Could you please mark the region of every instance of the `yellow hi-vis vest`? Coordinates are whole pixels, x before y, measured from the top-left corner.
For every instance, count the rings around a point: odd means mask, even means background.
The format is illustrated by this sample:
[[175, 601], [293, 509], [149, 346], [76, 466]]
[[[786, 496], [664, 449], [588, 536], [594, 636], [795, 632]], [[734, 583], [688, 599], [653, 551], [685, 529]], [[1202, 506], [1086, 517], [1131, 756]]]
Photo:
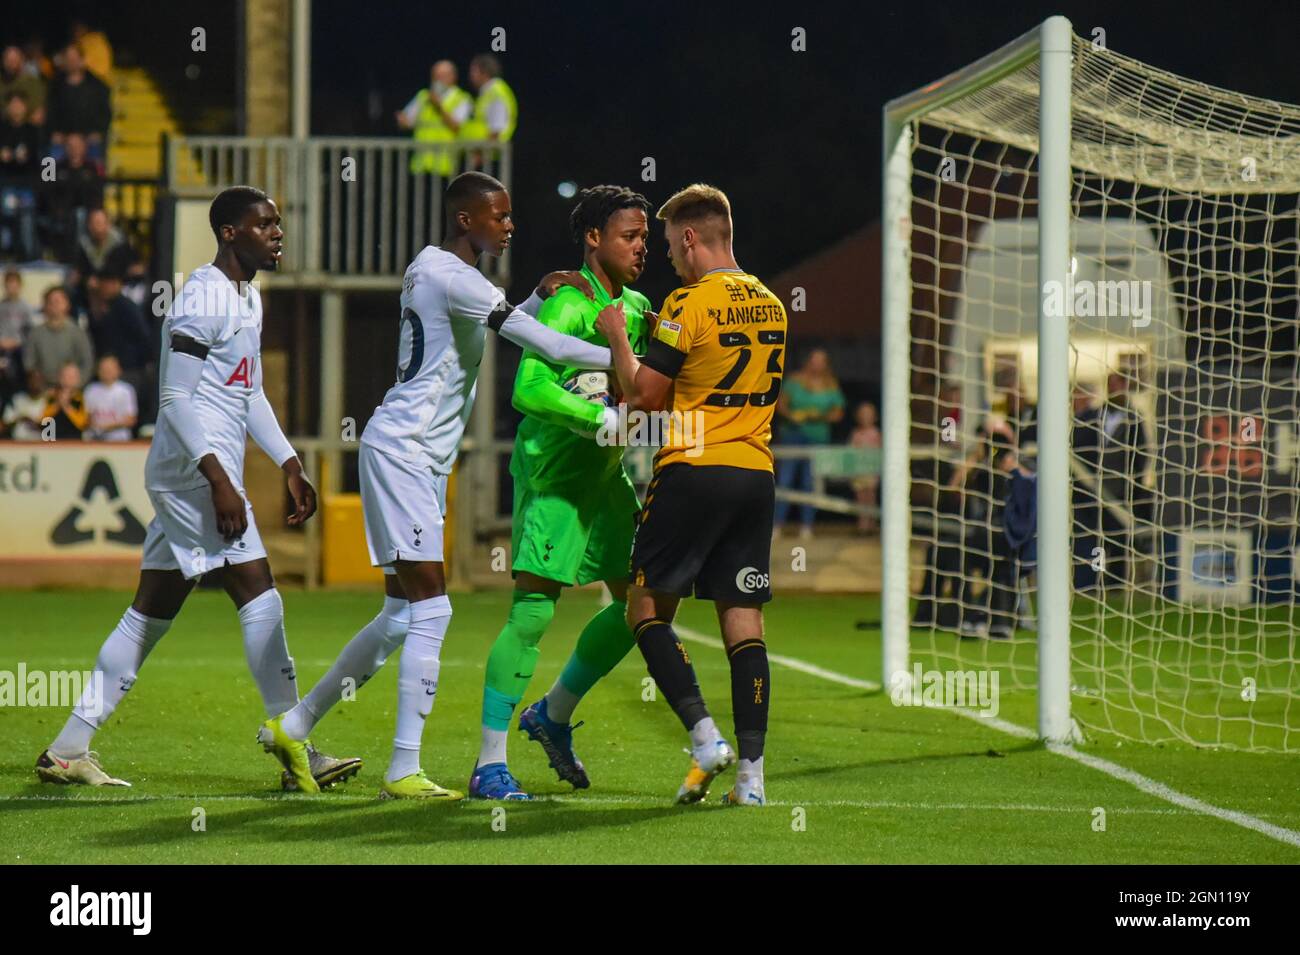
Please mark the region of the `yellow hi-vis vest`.
[[513, 92], [504, 79], [497, 77], [482, 86], [476, 101], [473, 119], [461, 125], [459, 135], [462, 140], [488, 140], [490, 136], [488, 121], [488, 111], [490, 106], [497, 101], [503, 102], [507, 111], [507, 124], [500, 134], [500, 141], [510, 141], [516, 128], [517, 116], [517, 102]]
[[[413, 136], [416, 143], [453, 143], [457, 135], [445, 123], [428, 98], [433, 92], [426, 89], [415, 124]], [[443, 177], [451, 177], [455, 167], [455, 156], [453, 151], [445, 148], [430, 148], [413, 151], [410, 163], [410, 172], [418, 174], [436, 174]], [[441, 99], [443, 110], [450, 115], [470, 100], [469, 93], [454, 85], [444, 93]]]

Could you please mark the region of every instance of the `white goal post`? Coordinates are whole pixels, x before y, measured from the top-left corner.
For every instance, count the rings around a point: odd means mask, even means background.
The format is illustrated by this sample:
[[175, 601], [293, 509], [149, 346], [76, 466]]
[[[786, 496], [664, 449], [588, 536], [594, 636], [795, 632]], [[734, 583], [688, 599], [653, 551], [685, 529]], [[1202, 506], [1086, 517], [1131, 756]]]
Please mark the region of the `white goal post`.
[[[1096, 731], [1130, 739], [1282, 752], [1300, 751], [1300, 660], [1296, 651], [1300, 586], [1300, 334], [1300, 108], [1234, 93], [1161, 71], [1076, 36], [1067, 18], [1057, 16], [981, 60], [886, 105], [883, 114], [882, 297], [882, 681], [888, 690], [909, 683], [915, 661], [1008, 667], [1014, 688], [1037, 690], [1039, 736], [1065, 743]], [[1014, 492], [1036, 486], [1036, 555], [1006, 560]]]

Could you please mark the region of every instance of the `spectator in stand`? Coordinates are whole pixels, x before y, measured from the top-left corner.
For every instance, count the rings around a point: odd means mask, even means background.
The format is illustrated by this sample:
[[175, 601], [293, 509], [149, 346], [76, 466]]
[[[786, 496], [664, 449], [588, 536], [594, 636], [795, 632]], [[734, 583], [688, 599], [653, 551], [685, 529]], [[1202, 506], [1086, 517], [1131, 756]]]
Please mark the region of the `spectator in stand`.
[[88, 159], [84, 138], [74, 133], [66, 137], [65, 144], [65, 158], [57, 164], [55, 181], [44, 186], [41, 191], [49, 243], [59, 261], [72, 264], [77, 251], [77, 241], [89, 210], [103, 206], [103, 176], [97, 164]]
[[22, 353], [32, 325], [32, 308], [21, 298], [22, 276], [17, 270], [9, 269], [4, 273], [4, 297], [0, 304], [0, 406], [21, 389], [24, 379]]
[[137, 397], [144, 398], [152, 357], [152, 340], [148, 324], [137, 306], [122, 294], [122, 277], [109, 269], [94, 274], [89, 281], [89, 328], [96, 355], [114, 354], [120, 363], [120, 377], [137, 392]]
[[1013, 443], [1021, 454], [1036, 454], [1038, 417], [1036, 405], [1028, 401], [1017, 385], [1006, 393], [1006, 422], [1013, 436]]
[[136, 390], [129, 384], [121, 379], [121, 367], [115, 355], [105, 354], [99, 358], [97, 365], [98, 379], [87, 387], [84, 394], [85, 408], [89, 418], [89, 427], [84, 435], [89, 440], [114, 441], [130, 441], [138, 418]]
[[90, 337], [71, 317], [71, 301], [68, 291], [61, 286], [53, 286], [44, 293], [44, 322], [31, 329], [24, 355], [25, 367], [39, 370], [46, 381], [57, 381], [62, 367], [69, 363], [75, 364], [81, 373], [80, 380], [88, 378], [94, 360]]
[[[491, 54], [479, 54], [472, 59], [469, 71], [469, 80], [477, 95], [472, 117], [460, 125], [459, 138], [463, 140], [486, 140], [505, 142], [511, 141], [516, 127], [518, 113], [516, 97], [502, 76], [502, 67], [499, 59]], [[483, 156], [473, 157], [473, 164], [481, 164]], [[487, 158], [495, 160], [494, 150]]]
[[28, 71], [23, 52], [16, 46], [6, 46], [0, 57], [0, 102], [6, 102], [15, 93], [22, 95], [30, 115], [30, 120], [37, 128], [43, 124], [45, 116], [46, 82], [39, 74]]
[[11, 397], [5, 406], [3, 417], [3, 430], [12, 440], [29, 441], [41, 440], [41, 429], [46, 403], [46, 393], [45, 380], [38, 370], [31, 369], [26, 374], [27, 389]]
[[[855, 419], [856, 426], [850, 437], [850, 446], [857, 448], [871, 448], [878, 449], [882, 447], [882, 436], [877, 423], [878, 419], [876, 406], [869, 402], [863, 402], [856, 408]], [[853, 485], [858, 503], [870, 508], [877, 508], [877, 492], [879, 484], [879, 475], [865, 475], [854, 480]], [[875, 517], [869, 514], [860, 514], [858, 520], [858, 529], [860, 533], [869, 534], [876, 530], [877, 524]]]
[[[827, 445], [831, 440], [831, 425], [843, 419], [844, 397], [831, 368], [827, 351], [818, 347], [810, 352], [799, 370], [794, 375], [785, 377], [778, 401], [777, 412], [781, 419], [781, 444], [788, 446]], [[810, 493], [813, 489], [812, 461], [808, 458], [788, 458], [779, 463], [777, 482], [779, 487]], [[815, 507], [803, 503], [800, 507], [801, 521], [800, 537], [806, 539], [812, 536]], [[779, 534], [790, 507], [787, 500], [777, 500], [773, 526]]]
[[942, 386], [939, 393], [938, 408], [938, 419], [935, 426], [942, 432], [945, 427], [945, 421], [951, 419], [954, 432], [959, 432], [962, 415], [962, 390], [960, 385], [950, 383]]
[[89, 422], [81, 386], [83, 379], [76, 363], [68, 362], [59, 369], [56, 387], [47, 392], [45, 409], [42, 418], [52, 418], [54, 441], [81, 440]]
[[1153, 492], [1144, 484], [1149, 462], [1147, 430], [1141, 413], [1133, 407], [1130, 397], [1131, 377], [1123, 372], [1112, 372], [1107, 379], [1107, 400], [1100, 412], [1097, 456], [1099, 465], [1100, 521], [1103, 542], [1102, 585], [1108, 588], [1125, 588], [1130, 584], [1131, 564], [1135, 551], [1136, 531], [1151, 520], [1153, 513]]
[[44, 41], [39, 37], [31, 37], [24, 44], [22, 50], [24, 58], [24, 70], [27, 74], [41, 79], [47, 84], [54, 78], [55, 74], [54, 66], [45, 52]]
[[935, 523], [924, 562], [925, 573], [912, 624], [916, 628], [934, 628], [955, 632], [960, 629], [961, 559], [962, 530], [960, 521], [962, 506], [961, 491], [957, 485], [959, 468], [954, 466], [939, 453], [923, 456], [912, 464], [910, 506], [934, 515]]
[[41, 132], [31, 119], [27, 97], [21, 92], [15, 91], [4, 95], [4, 121], [0, 128], [0, 175], [6, 180], [16, 180], [30, 188], [37, 173], [41, 154]]
[[0, 125], [0, 251], [19, 260], [27, 260], [37, 257], [36, 230], [36, 193], [38, 165], [41, 152], [41, 131], [28, 120], [26, 99], [20, 92], [13, 92], [4, 103], [4, 118]]
[[1072, 487], [1072, 509], [1074, 553], [1076, 558], [1074, 584], [1077, 590], [1093, 589], [1099, 583], [1091, 569], [1095, 547], [1100, 545], [1099, 479], [1101, 422], [1101, 409], [1096, 400], [1097, 388], [1091, 382], [1077, 381], [1072, 392], [1071, 454], [1076, 465]]
[[51, 83], [47, 99], [47, 122], [51, 143], [56, 147], [65, 146], [68, 137], [73, 134], [84, 136], [89, 152], [97, 158], [102, 158], [111, 117], [110, 94], [106, 83], [87, 70], [84, 57], [76, 44], [70, 44], [63, 53], [62, 74]]
[[399, 126], [413, 131], [414, 142], [426, 144], [444, 144], [440, 147], [431, 145], [411, 155], [410, 169], [413, 174], [428, 173], [450, 178], [455, 171], [457, 156], [447, 147], [457, 139], [457, 131], [472, 115], [474, 104], [472, 97], [457, 85], [458, 77], [455, 65], [450, 60], [440, 60], [431, 67], [431, 86], [418, 91], [396, 117]]
[[88, 303], [89, 298], [87, 286], [93, 276], [100, 272], [110, 272], [119, 276], [143, 276], [143, 265], [125, 237], [112, 223], [106, 211], [101, 208], [87, 211], [85, 230], [79, 239], [72, 282], [77, 286], [81, 300]]
[[83, 21], [74, 21], [71, 27], [71, 34], [73, 42], [80, 51], [84, 59], [86, 69], [110, 88], [112, 83], [113, 49], [106, 35], [101, 31], [93, 30]]
[[940, 576], [961, 575], [958, 630], [963, 637], [991, 637], [1004, 640], [1012, 635], [1016, 599], [1018, 595], [1015, 556], [1005, 536], [1003, 523], [1010, 473], [1017, 466], [1011, 429], [1000, 416], [991, 414], [977, 432], [978, 445], [953, 475], [949, 486], [960, 493], [961, 530], [957, 539], [940, 544], [937, 560]]

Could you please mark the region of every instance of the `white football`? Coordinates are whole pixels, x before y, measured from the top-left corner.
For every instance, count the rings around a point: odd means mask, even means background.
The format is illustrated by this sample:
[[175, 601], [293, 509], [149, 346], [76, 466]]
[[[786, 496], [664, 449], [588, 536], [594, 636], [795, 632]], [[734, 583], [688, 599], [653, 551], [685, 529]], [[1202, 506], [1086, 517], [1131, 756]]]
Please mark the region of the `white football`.
[[616, 402], [610, 388], [609, 374], [604, 371], [580, 371], [568, 379], [562, 386], [565, 390], [589, 401], [600, 403], [607, 407], [612, 407]]

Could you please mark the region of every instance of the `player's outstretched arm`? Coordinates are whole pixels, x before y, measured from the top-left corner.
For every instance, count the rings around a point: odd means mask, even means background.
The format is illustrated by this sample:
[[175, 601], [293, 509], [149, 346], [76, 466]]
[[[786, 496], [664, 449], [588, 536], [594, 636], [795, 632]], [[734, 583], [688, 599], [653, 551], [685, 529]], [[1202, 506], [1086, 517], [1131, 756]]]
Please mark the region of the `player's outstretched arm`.
[[515, 308], [534, 318], [538, 317], [544, 304], [562, 287], [571, 287], [579, 291], [589, 300], [594, 300], [594, 294], [589, 283], [580, 271], [554, 271], [543, 276], [532, 295]]
[[[451, 313], [469, 318], [495, 331], [502, 337], [559, 365], [589, 368], [609, 368], [611, 359], [608, 348], [593, 345], [571, 336], [559, 333], [538, 322], [525, 308], [510, 305], [497, 290], [475, 273], [470, 273], [453, 280], [446, 292], [446, 302]], [[419, 314], [425, 314], [423, 296], [429, 293], [417, 286], [412, 307]], [[543, 296], [536, 292], [525, 305], [540, 308]]]
[[513, 309], [496, 328], [498, 334], [523, 348], [533, 351], [557, 365], [599, 369], [608, 368], [611, 364], [610, 348], [594, 345], [577, 338], [554, 331], [519, 309]]
[[[594, 301], [594, 293], [588, 280], [582, 275], [581, 271], [554, 271], [543, 276], [538, 284], [534, 298], [544, 301], [550, 298], [562, 287], [572, 287], [579, 291], [589, 300]], [[536, 317], [537, 312], [524, 308], [530, 314]]]

